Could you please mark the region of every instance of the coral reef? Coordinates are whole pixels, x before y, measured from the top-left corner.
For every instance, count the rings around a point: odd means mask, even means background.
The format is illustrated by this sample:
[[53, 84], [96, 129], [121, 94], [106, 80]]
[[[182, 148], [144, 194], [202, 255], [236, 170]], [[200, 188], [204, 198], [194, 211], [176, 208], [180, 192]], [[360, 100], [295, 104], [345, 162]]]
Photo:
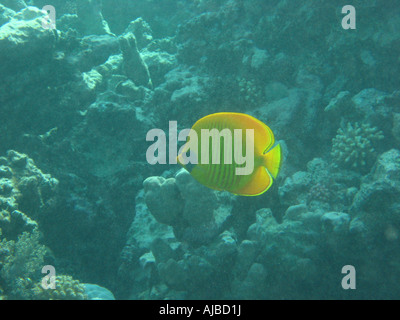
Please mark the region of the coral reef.
[[247, 80], [243, 78], [239, 78], [238, 80], [237, 78], [240, 93], [243, 97], [244, 102], [251, 105], [252, 106], [256, 106], [262, 101], [262, 97], [261, 94], [262, 90], [256, 84], [254, 80]]
[[48, 260], [54, 259], [49, 248], [42, 244], [42, 236], [39, 226], [43, 227], [48, 214], [55, 208], [55, 199], [57, 195], [58, 180], [47, 174], [42, 173], [35, 165], [34, 161], [25, 155], [9, 149], [6, 157], [0, 157], [0, 181], [1, 191], [0, 198], [1, 202], [0, 227], [0, 282], [4, 286], [0, 293], [3, 299], [85, 299], [85, 288], [69, 276], [57, 276], [56, 282], [59, 287], [55, 290], [45, 290], [41, 287], [42, 269]]
[[4, 293], [1, 287], [0, 288], [0, 302], [1, 300], [5, 300], [8, 298], [5, 296], [4, 295], [3, 293]]
[[378, 142], [384, 138], [383, 133], [375, 127], [371, 127], [369, 124], [365, 123], [360, 124], [356, 122], [355, 124], [348, 123], [346, 129], [339, 128], [336, 136], [332, 141], [332, 156], [338, 164], [355, 169], [361, 170], [366, 168], [369, 168], [376, 158], [375, 148]]
[[44, 258], [47, 248], [39, 243], [39, 235], [38, 230], [32, 233], [24, 232], [19, 236], [17, 241], [2, 239], [1, 243], [0, 276], [9, 290], [8, 297], [14, 299], [32, 299], [32, 283], [40, 278], [40, 271], [44, 265]]
[[85, 285], [81, 284], [78, 280], [74, 280], [71, 276], [61, 275], [57, 275], [55, 278], [55, 289], [44, 289], [41, 283], [36, 283], [32, 289], [34, 296], [34, 300], [86, 300], [89, 298], [85, 292]]
[[189, 173], [184, 168], [176, 173], [175, 178], [164, 179], [163, 177], [151, 177], [146, 179], [143, 184], [145, 192], [145, 200], [150, 212], [158, 222], [172, 226], [175, 234], [177, 238], [193, 244], [197, 244], [206, 243], [216, 236], [223, 223], [230, 214], [230, 210], [229, 203], [220, 200], [213, 191], [203, 186], [193, 179]]
[[315, 200], [323, 202], [329, 202], [331, 198], [333, 195], [329, 187], [323, 184], [317, 183], [310, 188], [308, 196], [308, 200], [309, 202]]
[[396, 143], [400, 143], [400, 113], [394, 113], [393, 116], [393, 127], [392, 132], [394, 139], [398, 142]]
[[396, 149], [392, 149], [382, 154], [378, 159], [376, 165], [371, 172], [367, 179], [364, 179], [359, 190], [355, 196], [351, 208], [352, 212], [357, 213], [358, 217], [362, 217], [367, 226], [374, 232], [382, 232], [384, 227], [391, 224], [397, 225], [397, 214], [399, 207], [398, 201], [400, 183], [400, 152]]
[[[3, 121], [0, 132], [0, 187], [0, 299], [396, 299], [399, 295], [399, 198], [400, 86], [398, 52], [400, 19], [399, 6], [392, 0], [356, 4], [365, 19], [357, 19], [357, 32], [344, 31], [340, 26], [341, 12], [329, 2], [210, 0], [187, 1], [181, 0], [101, 0], [53, 0], [57, 13], [57, 30], [41, 28], [44, 0], [2, 0], [0, 6], [0, 116]], [[270, 126], [284, 150], [284, 166], [270, 191], [259, 197], [244, 198], [208, 189], [194, 181], [188, 172], [175, 165], [150, 165], [146, 160], [146, 133], [155, 127], [167, 131], [169, 121], [176, 120], [180, 129], [191, 127], [195, 121], [208, 114], [222, 111], [243, 112], [253, 115]], [[342, 290], [340, 286], [341, 268], [349, 263], [357, 268], [357, 290]], [[40, 285], [41, 269], [47, 263], [57, 268], [57, 291], [44, 290]]]
[[145, 201], [151, 213], [158, 222], [169, 225], [173, 225], [177, 223], [177, 216], [182, 215], [183, 207], [183, 199], [180, 194], [174, 178], [166, 179], [162, 177], [148, 177], [143, 183], [145, 194]]
[[38, 228], [36, 220], [45, 219], [44, 215], [53, 207], [57, 192], [58, 180], [48, 174], [44, 174], [35, 165], [33, 161], [25, 155], [12, 150], [8, 150], [7, 157], [0, 157], [0, 226], [3, 231], [3, 235], [9, 239], [16, 239], [17, 235], [24, 231], [31, 232]]
[[87, 296], [88, 301], [89, 300], [115, 300], [114, 295], [107, 289], [103, 287], [93, 284], [89, 284], [85, 283], [87, 284], [83, 284], [85, 291], [84, 291]]
[[120, 44], [123, 55], [124, 60], [123, 64], [123, 68], [125, 73], [134, 83], [138, 85], [142, 85], [152, 87], [149, 70], [147, 66], [141, 57], [137, 47], [136, 39], [133, 33], [130, 32], [120, 37]]
[[[44, 14], [42, 11], [34, 7], [27, 7], [22, 10], [14, 14], [8, 14], [9, 18], [12, 15], [11, 19], [0, 27], [0, 50], [2, 59], [14, 63], [14, 67], [19, 66], [29, 65], [29, 61], [28, 57], [34, 55], [40, 55], [44, 59], [51, 59], [51, 57], [56, 37], [52, 30], [42, 28], [42, 21]], [[3, 72], [11, 67], [9, 64], [4, 64], [0, 67]]]
[[108, 24], [103, 18], [101, 10], [101, 2], [97, 0], [80, 0], [76, 2], [76, 7], [77, 15], [79, 19], [79, 31], [84, 35], [88, 35], [111, 34]]

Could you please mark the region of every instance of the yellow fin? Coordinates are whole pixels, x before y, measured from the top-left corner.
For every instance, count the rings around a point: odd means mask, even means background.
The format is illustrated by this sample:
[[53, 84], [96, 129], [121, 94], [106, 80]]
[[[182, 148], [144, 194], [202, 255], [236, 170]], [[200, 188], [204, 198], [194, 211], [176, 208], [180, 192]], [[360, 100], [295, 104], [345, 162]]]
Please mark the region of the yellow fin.
[[232, 193], [239, 195], [246, 196], [256, 196], [261, 194], [267, 191], [271, 187], [273, 180], [271, 176], [267, 170], [263, 166], [259, 166], [254, 172], [251, 177], [250, 181], [243, 187], [238, 190], [232, 190]]
[[276, 178], [279, 172], [281, 163], [281, 148], [279, 144], [278, 144], [271, 150], [265, 154], [264, 155], [264, 165], [274, 178]]

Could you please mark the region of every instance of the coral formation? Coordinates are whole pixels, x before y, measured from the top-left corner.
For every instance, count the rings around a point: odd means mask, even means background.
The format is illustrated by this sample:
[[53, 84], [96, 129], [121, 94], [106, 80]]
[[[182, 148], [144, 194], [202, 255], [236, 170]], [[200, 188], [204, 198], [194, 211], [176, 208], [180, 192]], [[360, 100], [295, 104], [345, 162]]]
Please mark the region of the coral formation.
[[138, 50], [135, 36], [132, 32], [128, 32], [119, 38], [120, 45], [123, 56], [123, 68], [125, 73], [135, 84], [150, 87], [152, 86], [151, 81], [150, 74], [147, 66], [143, 60]]
[[173, 227], [175, 235], [179, 238], [193, 244], [199, 244], [208, 242], [217, 235], [218, 231], [223, 223], [231, 213], [227, 204], [220, 201], [213, 191], [205, 187], [193, 179], [187, 170], [181, 169], [174, 178], [165, 179], [162, 177], [152, 177], [148, 178], [144, 181], [145, 195], [145, 200], [150, 212], [155, 218], [159, 222], [167, 224]]
[[376, 158], [375, 148], [376, 148], [378, 142], [384, 138], [382, 131], [379, 131], [376, 127], [372, 127], [366, 123], [362, 123], [360, 124], [356, 122], [355, 124], [348, 123], [346, 129], [339, 128], [336, 136], [332, 141], [332, 156], [337, 163], [346, 167], [360, 170], [364, 169], [372, 164]]
[[44, 218], [42, 215], [52, 208], [57, 192], [58, 180], [47, 174], [42, 173], [35, 165], [33, 161], [25, 155], [12, 150], [8, 150], [7, 157], [0, 157], [0, 226], [3, 230], [3, 235], [10, 239], [16, 239], [17, 235], [24, 231], [30, 232], [37, 228], [37, 224], [35, 220]]
[[255, 80], [251, 79], [252, 80], [248, 80], [244, 78], [237, 78], [239, 90], [243, 100], [251, 106], [257, 106], [260, 102], [262, 99], [262, 90], [256, 85]]
[[177, 223], [177, 216], [182, 215], [183, 205], [183, 199], [180, 194], [174, 178], [165, 179], [162, 177], [148, 177], [143, 183], [145, 194], [145, 201], [150, 211], [157, 221], [169, 225], [173, 225]]
[[88, 301], [89, 300], [115, 300], [115, 298], [113, 294], [107, 289], [103, 287], [93, 284], [86, 284], [88, 283], [82, 285], [85, 287], [85, 291], [84, 291], [87, 296]]
[[42, 283], [37, 283], [33, 286], [32, 290], [34, 295], [34, 300], [87, 300], [88, 296], [85, 291], [85, 285], [81, 284], [78, 280], [74, 280], [71, 276], [61, 275], [57, 275], [55, 279], [55, 289], [45, 289], [42, 287]]
[[329, 202], [332, 196], [332, 194], [328, 187], [327, 186], [323, 184], [317, 183], [310, 188], [308, 196], [308, 201], [318, 200], [319, 201], [325, 202]]
[[[42, 21], [44, 14], [41, 10], [35, 7], [27, 7], [19, 12], [14, 14], [11, 19], [0, 27], [0, 45], [1, 59], [14, 62], [14, 67], [21, 65], [26, 65], [27, 61], [20, 58], [27, 58], [32, 55], [40, 55], [45, 59], [51, 59], [54, 44], [56, 40], [55, 34], [49, 29], [42, 28]], [[2, 71], [3, 70], [11, 67], [7, 64], [1, 66]]]
[[[45, 219], [44, 215], [54, 208], [54, 199], [57, 193], [58, 180], [43, 172], [36, 167], [34, 161], [25, 155], [9, 149], [6, 157], [0, 157], [0, 184], [1, 188], [0, 201], [0, 282], [4, 287], [0, 293], [3, 299], [82, 299], [86, 298], [83, 286], [69, 276], [57, 276], [57, 285], [62, 287], [55, 290], [46, 290], [41, 287], [42, 269], [50, 254], [50, 249], [40, 243], [42, 237], [38, 223]], [[5, 289], [7, 294], [3, 295]]]
[[38, 230], [32, 233], [24, 232], [19, 236], [17, 241], [12, 240], [8, 241], [4, 238], [0, 242], [1, 246], [0, 265], [0, 276], [9, 290], [8, 298], [21, 299], [28, 299], [32, 298], [32, 282], [38, 280], [40, 277], [40, 271], [44, 265], [44, 258], [47, 248], [39, 243], [39, 235]]
[[393, 127], [392, 132], [393, 136], [397, 142], [398, 143], [400, 144], [400, 113], [394, 113], [393, 116]]
[[92, 35], [107, 34], [111, 34], [108, 24], [103, 18], [101, 10], [101, 2], [97, 0], [80, 0], [76, 2], [76, 9], [79, 20], [79, 28], [80, 32], [84, 35]]
[[4, 294], [4, 292], [2, 288], [1, 287], [0, 285], [0, 302], [2, 300], [6, 300], [7, 298]]

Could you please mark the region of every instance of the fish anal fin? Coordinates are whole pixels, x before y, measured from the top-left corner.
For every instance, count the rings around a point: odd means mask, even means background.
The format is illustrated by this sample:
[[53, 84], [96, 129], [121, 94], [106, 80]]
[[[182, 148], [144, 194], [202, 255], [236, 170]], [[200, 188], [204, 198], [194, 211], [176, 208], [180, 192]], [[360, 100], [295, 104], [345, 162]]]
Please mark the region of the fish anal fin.
[[263, 166], [259, 166], [253, 173], [247, 184], [238, 190], [232, 190], [231, 192], [238, 195], [249, 196], [254, 196], [259, 195], [267, 191], [271, 187], [273, 180], [271, 176], [267, 170]]

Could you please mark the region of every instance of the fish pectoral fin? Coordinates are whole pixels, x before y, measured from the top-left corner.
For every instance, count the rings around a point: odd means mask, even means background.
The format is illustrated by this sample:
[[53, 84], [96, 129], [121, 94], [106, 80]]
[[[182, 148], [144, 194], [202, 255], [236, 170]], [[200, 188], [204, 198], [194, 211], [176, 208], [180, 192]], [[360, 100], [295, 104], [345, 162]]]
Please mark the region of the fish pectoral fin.
[[245, 186], [238, 190], [235, 190], [235, 194], [247, 196], [254, 196], [259, 195], [267, 191], [271, 187], [273, 180], [269, 172], [265, 168], [264, 166], [259, 166], [253, 173], [250, 180]]

